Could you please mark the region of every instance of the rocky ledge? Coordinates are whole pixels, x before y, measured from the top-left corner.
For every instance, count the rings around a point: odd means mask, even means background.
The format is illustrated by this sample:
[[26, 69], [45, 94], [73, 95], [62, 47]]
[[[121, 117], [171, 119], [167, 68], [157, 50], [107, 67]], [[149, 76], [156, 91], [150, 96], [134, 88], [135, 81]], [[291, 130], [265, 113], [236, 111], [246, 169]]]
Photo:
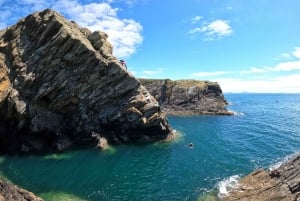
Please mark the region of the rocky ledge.
[[261, 169], [254, 172], [239, 181], [239, 184], [228, 196], [221, 199], [223, 201], [280, 201], [300, 201], [300, 154], [299, 154], [280, 166], [281, 167], [271, 170], [263, 170]]
[[174, 81], [169, 79], [140, 79], [141, 82], [157, 100], [161, 104], [163, 111], [168, 114], [175, 115], [195, 115], [199, 114], [218, 115], [231, 115], [234, 114], [226, 109], [227, 102], [225, 99], [219, 84], [215, 82], [206, 81], [190, 80], [178, 80]]
[[8, 182], [1, 179], [0, 180], [0, 201], [42, 201], [42, 199], [36, 196], [32, 193], [16, 186]]
[[0, 153], [31, 152], [54, 151], [67, 149], [80, 146], [92, 146], [101, 145], [103, 137], [110, 143], [146, 142], [167, 139], [173, 136], [172, 131], [164, 114], [160, 109], [159, 104], [140, 82], [124, 69], [117, 58], [112, 55], [112, 46], [107, 40], [107, 35], [100, 31], [92, 32], [85, 28], [80, 27], [74, 22], [68, 21], [61, 15], [54, 11], [48, 9], [43, 11], [32, 14], [21, 20], [15, 25], [0, 31]]

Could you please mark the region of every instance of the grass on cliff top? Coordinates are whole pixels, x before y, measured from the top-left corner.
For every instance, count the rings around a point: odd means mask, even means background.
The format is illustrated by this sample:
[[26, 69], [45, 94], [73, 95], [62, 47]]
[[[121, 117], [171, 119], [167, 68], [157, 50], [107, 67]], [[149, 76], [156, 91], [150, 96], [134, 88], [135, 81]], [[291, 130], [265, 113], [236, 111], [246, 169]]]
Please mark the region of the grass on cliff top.
[[179, 80], [161, 79], [138, 79], [144, 84], [149, 84], [153, 82], [161, 82], [166, 81], [167, 86], [171, 86], [178, 85], [184, 87], [194, 87], [205, 88], [209, 82], [210, 83], [212, 82], [208, 81], [197, 80], [187, 79]]
[[173, 81], [175, 85], [177, 85], [185, 87], [194, 87], [205, 88], [209, 82], [209, 81], [192, 80], [191, 80], [176, 80], [178, 81]]

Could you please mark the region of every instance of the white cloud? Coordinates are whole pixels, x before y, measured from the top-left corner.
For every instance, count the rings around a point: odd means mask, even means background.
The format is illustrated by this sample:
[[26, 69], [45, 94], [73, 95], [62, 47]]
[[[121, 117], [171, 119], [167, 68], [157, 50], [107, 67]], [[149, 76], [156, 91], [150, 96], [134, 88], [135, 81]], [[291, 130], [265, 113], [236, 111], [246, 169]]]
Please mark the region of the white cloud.
[[195, 24], [203, 18], [202, 16], [196, 16], [191, 19], [192, 24]]
[[216, 20], [212, 22], [203, 27], [201, 31], [205, 33], [209, 38], [220, 38], [222, 37], [231, 35], [232, 31], [233, 32], [231, 27], [230, 26], [228, 21], [222, 20]]
[[[208, 79], [219, 82], [224, 92], [272, 92], [277, 93], [281, 92], [286, 93], [300, 93], [300, 56], [298, 61], [291, 57], [292, 61], [285, 62], [281, 62], [271, 67], [263, 67], [261, 68], [253, 67], [247, 70], [235, 71], [231, 71], [201, 72], [197, 72], [192, 74], [193, 77], [205, 77]], [[293, 54], [296, 58], [299, 52], [300, 54], [300, 48], [295, 48]]]
[[192, 29], [188, 32], [191, 34], [193, 34], [201, 32], [202, 29], [199, 27]]
[[251, 74], [260, 73], [277, 72], [282, 72], [299, 71], [300, 69], [300, 61], [299, 60], [295, 61], [283, 62], [279, 63], [273, 67], [265, 67], [261, 68], [253, 67], [249, 70], [242, 71], [239, 73], [244, 74]]
[[223, 75], [228, 74], [230, 74], [230, 72], [220, 71], [216, 71], [214, 72], [196, 72], [191, 74], [191, 76], [196, 77], [211, 77]]
[[278, 57], [281, 58], [286, 59], [290, 59], [291, 57], [292, 56], [288, 53], [283, 53]]
[[262, 73], [267, 72], [267, 69], [263, 68], [252, 67], [251, 69], [250, 67], [250, 70], [241, 71], [240, 73], [243, 74], [249, 74], [258, 73]]
[[293, 51], [293, 56], [294, 56], [298, 58], [300, 58], [300, 47], [296, 47], [294, 53]]
[[223, 92], [260, 92], [281, 93], [279, 92], [286, 93], [299, 93], [300, 91], [300, 82], [298, 81], [300, 78], [300, 74], [294, 74], [296, 75], [280, 76], [270, 79], [258, 79], [248, 80], [242, 79], [226, 78], [222, 78], [217, 80], [222, 88]]
[[147, 70], [143, 71], [143, 75], [145, 76], [149, 76], [161, 74], [163, 70], [162, 69], [158, 69], [156, 70]]
[[58, 10], [68, 15], [68, 17], [75, 21], [80, 25], [88, 28], [92, 30], [92, 31], [99, 30], [106, 32], [109, 36], [108, 40], [112, 43], [113, 47], [113, 54], [118, 57], [127, 57], [134, 53], [139, 44], [143, 43], [143, 38], [141, 34], [143, 28], [139, 23], [134, 20], [130, 19], [121, 19], [117, 16], [118, 8], [112, 8], [109, 3], [92, 3], [83, 5], [76, 1], [66, 0], [62, 0], [53, 7]]
[[202, 33], [206, 35], [206, 40], [214, 40], [219, 39], [224, 37], [229, 36], [232, 34], [233, 30], [229, 23], [229, 21], [218, 19], [220, 20], [215, 20], [209, 23], [206, 23], [204, 24], [200, 27], [195, 28], [189, 31], [190, 34]]
[[[77, 0], [38, 0], [40, 1], [32, 0], [22, 0], [14, 2], [15, 6], [7, 5], [5, 10], [0, 9], [0, 28], [4, 28], [6, 25], [5, 21], [9, 16], [5, 13], [14, 12], [20, 15], [27, 15], [33, 12], [49, 8], [53, 9], [61, 13], [69, 19], [77, 22], [80, 26], [89, 28], [91, 31], [100, 30], [106, 32], [109, 36], [108, 40], [113, 44], [113, 54], [118, 57], [125, 58], [133, 54], [137, 48], [143, 41], [142, 32], [143, 28], [141, 24], [132, 19], [123, 19], [118, 16], [119, 8], [113, 8], [110, 4], [114, 0], [107, 0], [100, 3], [87, 3]], [[123, 2], [128, 4], [136, 2], [136, 0], [127, 0]], [[2, 3], [6, 4], [6, 1], [0, 0], [0, 4]], [[14, 7], [23, 9], [16, 11]]]
[[274, 67], [268, 68], [267, 69], [271, 71], [289, 71], [300, 70], [300, 61], [292, 61], [288, 62], [283, 62], [278, 64]]

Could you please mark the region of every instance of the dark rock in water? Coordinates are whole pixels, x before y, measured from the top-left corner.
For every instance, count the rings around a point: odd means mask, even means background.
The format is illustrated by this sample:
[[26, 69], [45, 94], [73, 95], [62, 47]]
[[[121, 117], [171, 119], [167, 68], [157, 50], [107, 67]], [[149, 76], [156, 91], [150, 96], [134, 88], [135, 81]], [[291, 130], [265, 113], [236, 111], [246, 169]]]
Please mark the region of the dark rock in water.
[[36, 196], [31, 192], [27, 191], [12, 184], [8, 182], [1, 179], [0, 180], [0, 201], [42, 201], [42, 199]]
[[150, 94], [134, 77], [121, 66], [118, 59], [112, 55], [112, 47], [107, 40], [108, 35], [99, 31], [92, 33], [87, 29], [79, 27], [76, 23], [67, 20], [56, 12], [49, 9], [32, 14], [21, 20], [15, 25], [0, 32], [0, 152], [8, 153], [23, 152], [34, 152], [64, 150], [72, 147], [97, 145], [102, 136], [110, 143], [146, 142], [171, 138], [173, 134], [165, 116], [160, 109], [158, 102]]
[[180, 115], [201, 114], [224, 115], [231, 115], [234, 114], [226, 109], [227, 102], [218, 83], [214, 82], [205, 81], [189, 80], [181, 80], [173, 81], [168, 79], [164, 80], [158, 79], [140, 79], [141, 82], [149, 91], [160, 103], [163, 109], [163, 111], [169, 114]]
[[271, 170], [266, 171], [261, 169], [254, 172], [239, 181], [239, 185], [227, 196], [220, 200], [227, 201], [273, 201], [277, 200], [284, 201], [296, 201], [300, 200], [300, 154], [291, 159], [287, 162], [283, 164], [278, 168]]

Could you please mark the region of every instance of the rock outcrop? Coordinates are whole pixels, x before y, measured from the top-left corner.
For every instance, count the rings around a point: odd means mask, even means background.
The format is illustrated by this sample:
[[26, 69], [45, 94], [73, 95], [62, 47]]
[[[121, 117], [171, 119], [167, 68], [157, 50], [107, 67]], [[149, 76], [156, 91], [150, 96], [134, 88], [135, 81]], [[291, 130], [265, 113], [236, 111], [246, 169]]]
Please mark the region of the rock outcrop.
[[0, 180], [0, 201], [42, 201], [42, 199], [34, 195], [33, 193], [18, 187], [8, 182], [1, 179]]
[[75, 22], [68, 21], [61, 15], [54, 11], [48, 9], [43, 11], [32, 14], [21, 20], [15, 25], [0, 32], [0, 152], [34, 152], [64, 150], [72, 147], [97, 145], [99, 139], [106, 138], [109, 143], [126, 143], [140, 141], [145, 142], [164, 139], [172, 137], [172, 131], [164, 114], [160, 109], [159, 104], [140, 82], [122, 67], [117, 58], [112, 55], [112, 47], [107, 40], [108, 35], [99, 31], [91, 33], [88, 29], [79, 27]]
[[296, 201], [300, 200], [300, 154], [291, 159], [287, 162], [281, 165], [280, 167], [273, 170], [263, 170], [261, 169], [254, 172], [240, 180], [238, 185], [228, 196], [221, 199], [223, 201], [274, 201], [278, 200], [283, 201]]
[[180, 80], [174, 81], [167, 79], [140, 79], [141, 82], [158, 101], [161, 105], [164, 112], [173, 115], [186, 115], [201, 114], [224, 115], [231, 115], [234, 114], [226, 109], [227, 102], [218, 83], [214, 82], [205, 81], [189, 80]]

